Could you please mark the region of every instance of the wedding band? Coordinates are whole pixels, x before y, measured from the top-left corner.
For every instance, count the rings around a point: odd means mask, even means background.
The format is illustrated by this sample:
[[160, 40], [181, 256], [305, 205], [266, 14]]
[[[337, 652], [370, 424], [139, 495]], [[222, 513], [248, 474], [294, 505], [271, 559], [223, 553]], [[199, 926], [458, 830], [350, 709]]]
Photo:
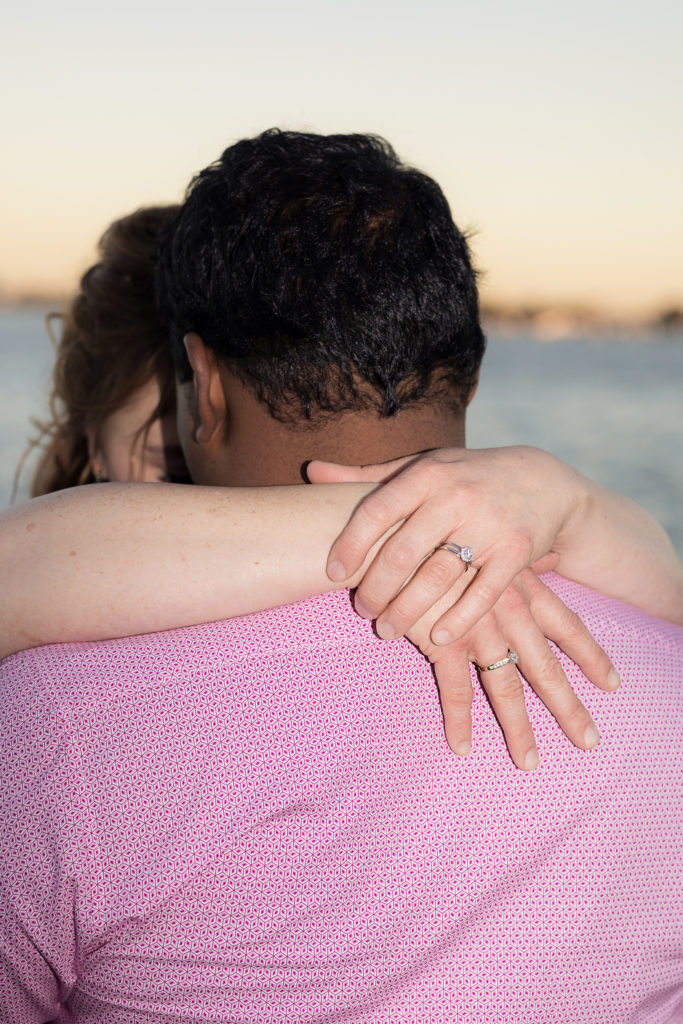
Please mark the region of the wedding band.
[[474, 557], [474, 552], [472, 548], [468, 546], [461, 546], [449, 541], [444, 541], [435, 548], [434, 551], [442, 549], [446, 550], [460, 558], [465, 564], [465, 571], [467, 571]]
[[517, 664], [519, 659], [518, 653], [510, 649], [509, 649], [506, 657], [485, 667], [479, 667], [480, 671], [491, 671], [504, 666], [509, 663]]

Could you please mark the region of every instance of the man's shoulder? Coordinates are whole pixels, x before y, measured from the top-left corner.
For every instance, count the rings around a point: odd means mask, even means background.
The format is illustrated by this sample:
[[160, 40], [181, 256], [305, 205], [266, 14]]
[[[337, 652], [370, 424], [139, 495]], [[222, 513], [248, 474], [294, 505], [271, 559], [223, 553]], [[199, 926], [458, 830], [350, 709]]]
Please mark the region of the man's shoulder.
[[318, 651], [331, 651], [341, 646], [376, 641], [370, 624], [355, 614], [347, 590], [315, 597], [299, 603], [241, 617], [172, 630], [104, 641], [47, 645], [22, 651], [0, 662], [0, 678], [4, 689], [18, 679], [35, 694], [57, 688], [63, 696], [65, 689], [84, 687], [95, 694], [100, 683], [107, 685], [113, 676], [121, 677], [163, 673], [181, 674], [190, 667], [195, 672], [200, 665], [236, 663], [245, 660], [254, 662], [265, 656], [280, 656], [307, 648]]
[[[189, 655], [195, 665], [196, 659], [258, 657], [265, 653], [276, 654], [303, 647], [332, 648], [348, 644], [371, 644], [377, 640], [369, 623], [355, 614], [348, 591], [338, 591], [293, 604], [234, 618], [177, 629], [105, 641], [48, 645], [23, 651], [0, 662], [0, 673], [5, 676], [20, 673], [63, 675], [76, 665], [92, 675], [133, 664], [155, 664], [180, 669]], [[635, 607], [549, 572], [542, 580], [596, 632], [622, 633], [646, 639], [649, 645], [662, 643], [683, 650], [683, 628], [652, 616]]]
[[[50, 645], [18, 653], [0, 662], [0, 696], [19, 691], [23, 702], [39, 699], [64, 703], [73, 700], [94, 704], [112, 688], [145, 686], [146, 681], [167, 677], [176, 678], [199, 672], [230, 672], [244, 666], [254, 673], [259, 665], [271, 665], [284, 658], [309, 654], [312, 661], [323, 663], [350, 647], [357, 648], [359, 658], [385, 657], [392, 647], [377, 638], [370, 623], [355, 614], [348, 591], [340, 591], [293, 604], [237, 618], [168, 631], [99, 642]], [[579, 614], [598, 641], [610, 652], [615, 644], [628, 650], [630, 659], [637, 659], [646, 648], [650, 659], [665, 650], [683, 665], [683, 628], [654, 618], [636, 608], [550, 573], [543, 580], [571, 608]]]
[[217, 702], [228, 700], [247, 715], [252, 694], [286, 688], [286, 679], [305, 678], [312, 689], [339, 673], [339, 664], [346, 665], [347, 695], [350, 691], [349, 672], [358, 672], [360, 680], [389, 670], [412, 676], [430, 672], [428, 664], [411, 644], [394, 660], [387, 645], [374, 634], [371, 624], [354, 613], [348, 592], [342, 591], [269, 611], [186, 628], [107, 641], [43, 646], [15, 654], [0, 663], [0, 729], [17, 735], [69, 733], [73, 735], [103, 722], [140, 721], [150, 707], [187, 708], [201, 698]]

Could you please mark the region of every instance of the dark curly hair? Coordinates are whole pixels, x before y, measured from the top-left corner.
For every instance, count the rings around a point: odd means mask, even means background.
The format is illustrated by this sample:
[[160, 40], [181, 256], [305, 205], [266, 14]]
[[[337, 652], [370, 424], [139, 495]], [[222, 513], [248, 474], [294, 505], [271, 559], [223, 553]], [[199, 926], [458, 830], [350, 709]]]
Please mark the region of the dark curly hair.
[[168, 321], [179, 380], [188, 381], [192, 375], [183, 347], [183, 335], [193, 331], [265, 403], [276, 418], [287, 421], [368, 408], [385, 417], [439, 389], [457, 406], [465, 404], [476, 379], [485, 344], [479, 320], [477, 288], [466, 239], [453, 222], [448, 203], [438, 185], [426, 175], [402, 164], [389, 144], [379, 137], [363, 135], [319, 135], [271, 129], [255, 138], [239, 141], [192, 180], [179, 216], [161, 233], [158, 286], [160, 306]]
[[156, 376], [161, 385], [161, 399], [142, 431], [175, 406], [174, 372], [165, 323], [159, 313], [156, 301], [154, 261], [160, 228], [179, 212], [177, 206], [143, 208], [112, 223], [99, 241], [99, 261], [82, 276], [79, 289], [63, 314], [53, 313], [47, 318], [50, 334], [53, 320], [61, 320], [61, 333], [54, 341], [57, 349], [50, 402], [51, 420], [37, 424], [42, 434], [32, 444], [45, 449], [32, 480], [32, 497], [91, 481], [87, 430], [97, 430], [108, 416], [125, 405], [132, 395]]

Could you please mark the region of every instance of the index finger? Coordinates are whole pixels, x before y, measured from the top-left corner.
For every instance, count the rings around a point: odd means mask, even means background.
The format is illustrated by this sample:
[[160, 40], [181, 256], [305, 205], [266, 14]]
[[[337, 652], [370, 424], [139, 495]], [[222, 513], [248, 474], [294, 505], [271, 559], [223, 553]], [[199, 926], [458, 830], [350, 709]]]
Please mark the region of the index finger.
[[389, 529], [408, 516], [425, 500], [428, 491], [427, 482], [420, 473], [414, 473], [412, 465], [396, 477], [381, 486], [361, 501], [342, 532], [332, 545], [328, 557], [326, 570], [329, 578], [337, 583], [346, 580], [359, 569], [371, 549]]

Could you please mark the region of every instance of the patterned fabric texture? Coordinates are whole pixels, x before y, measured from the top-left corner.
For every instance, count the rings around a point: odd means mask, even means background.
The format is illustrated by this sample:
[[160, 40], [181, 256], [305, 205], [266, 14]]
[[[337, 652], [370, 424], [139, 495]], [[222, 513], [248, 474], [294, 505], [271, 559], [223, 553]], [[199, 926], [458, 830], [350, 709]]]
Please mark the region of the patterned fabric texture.
[[551, 586], [577, 610], [613, 659], [624, 681], [617, 695], [595, 690], [563, 656], [570, 679], [597, 721], [604, 740], [592, 754], [573, 749], [533, 694], [527, 697], [541, 757], [541, 768], [529, 775], [512, 767], [494, 717], [475, 679], [473, 755], [459, 760], [445, 746], [435, 684], [424, 658], [407, 642], [384, 644], [352, 610], [345, 592], [247, 618], [119, 641], [47, 647], [13, 656], [0, 665], [0, 1022], [14, 1024], [54, 1021], [84, 1024], [299, 1024], [622, 1024], [683, 1021], [683, 958], [681, 790], [683, 631], [553, 576]]

